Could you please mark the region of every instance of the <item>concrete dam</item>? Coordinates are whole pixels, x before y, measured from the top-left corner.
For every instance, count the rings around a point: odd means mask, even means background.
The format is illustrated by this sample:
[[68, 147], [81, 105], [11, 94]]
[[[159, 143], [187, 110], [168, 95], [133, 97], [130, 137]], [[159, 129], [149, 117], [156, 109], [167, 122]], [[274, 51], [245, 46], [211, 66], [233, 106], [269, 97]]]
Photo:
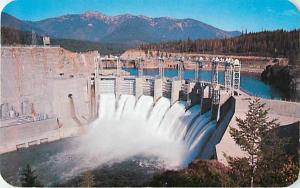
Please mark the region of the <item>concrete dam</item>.
[[[63, 138], [90, 134], [96, 141], [100, 134], [106, 137], [105, 130], [111, 129], [116, 132], [105, 140], [109, 142], [120, 137], [120, 142], [127, 143], [131, 154], [140, 155], [147, 154], [161, 158], [176, 166], [189, 163], [197, 156], [206, 159], [216, 158], [216, 145], [221, 139], [234, 113], [235, 107], [235, 101], [233, 94], [239, 94], [239, 84], [236, 80], [240, 72], [234, 72], [232, 63], [228, 64], [230, 69], [226, 75], [228, 84], [222, 87], [226, 89], [226, 100], [220, 100], [220, 86], [217, 82], [218, 71], [216, 62], [225, 63], [217, 58], [213, 60], [214, 73], [212, 77], [212, 82], [204, 82], [197, 78], [193, 80], [184, 80], [181, 73], [184, 60], [178, 60], [178, 78], [165, 78], [163, 74], [163, 67], [160, 65], [160, 74], [155, 77], [142, 76], [142, 66], [139, 66], [139, 76], [130, 76], [121, 69], [118, 57], [116, 69], [103, 69], [101, 65], [102, 60], [109, 61], [108, 58], [101, 59], [97, 52], [91, 52], [79, 54], [67, 51], [58, 47], [3, 47], [1, 55], [2, 62], [1, 67], [2, 72], [1, 79], [1, 144], [0, 152], [3, 153], [45, 143]], [[201, 71], [200, 60], [198, 60], [199, 66], [195, 71]], [[159, 60], [160, 64], [163, 65], [163, 61]], [[131, 148], [137, 148], [134, 152]], [[170, 158], [174, 154], [176, 158]]]

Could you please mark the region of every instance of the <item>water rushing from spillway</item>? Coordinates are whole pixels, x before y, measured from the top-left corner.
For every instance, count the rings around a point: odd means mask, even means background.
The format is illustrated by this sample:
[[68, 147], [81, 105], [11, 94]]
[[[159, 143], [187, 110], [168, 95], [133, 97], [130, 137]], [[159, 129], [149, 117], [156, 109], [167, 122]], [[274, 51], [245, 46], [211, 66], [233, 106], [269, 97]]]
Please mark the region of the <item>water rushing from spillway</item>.
[[[176, 169], [186, 167], [194, 158], [200, 154], [215, 129], [216, 121], [211, 121], [210, 112], [200, 115], [199, 106], [196, 105], [186, 110], [185, 106], [186, 102], [180, 102], [170, 105], [170, 100], [163, 97], [155, 102], [151, 96], [141, 96], [137, 101], [135, 96], [129, 95], [122, 95], [117, 99], [114, 94], [102, 94], [99, 101], [98, 118], [87, 127], [85, 134], [76, 137], [65, 139], [48, 144], [44, 144], [21, 151], [13, 152], [0, 156], [0, 166], [1, 174], [5, 175], [9, 182], [14, 182], [17, 186], [19, 176], [18, 170], [26, 164], [31, 164], [34, 169], [39, 173], [39, 178], [44, 185], [54, 186], [56, 182], [63, 182], [72, 177], [79, 175], [83, 172], [94, 169], [101, 170], [101, 173], [110, 176], [114, 176], [117, 180], [120, 175], [138, 179], [143, 178], [147, 181], [158, 171], [166, 169]], [[112, 165], [116, 165], [117, 170], [108, 171]], [[137, 173], [136, 169], [143, 169], [143, 171]], [[128, 162], [132, 165], [127, 167]]]
[[155, 104], [152, 96], [142, 96], [137, 100], [133, 95], [122, 95], [117, 99], [114, 94], [101, 94], [99, 104], [99, 116], [97, 120], [92, 123], [91, 127], [86, 135], [83, 139], [83, 143], [85, 143], [84, 152], [90, 156], [96, 156], [98, 163], [103, 163], [111, 161], [122, 161], [134, 157], [139, 156], [156, 159], [165, 168], [177, 168], [184, 167], [194, 159], [204, 147], [205, 144], [212, 134], [215, 128], [215, 121], [211, 121], [209, 112], [201, 115], [199, 105], [196, 105], [187, 110], [185, 107], [186, 103], [181, 101], [177, 102], [171, 106], [169, 99], [162, 97]]

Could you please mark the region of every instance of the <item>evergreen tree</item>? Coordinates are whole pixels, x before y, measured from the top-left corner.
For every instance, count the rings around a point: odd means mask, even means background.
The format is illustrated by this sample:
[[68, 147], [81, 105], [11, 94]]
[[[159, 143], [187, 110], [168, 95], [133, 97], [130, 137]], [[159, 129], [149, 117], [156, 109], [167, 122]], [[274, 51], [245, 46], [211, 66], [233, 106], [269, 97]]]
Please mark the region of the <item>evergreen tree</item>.
[[243, 158], [237, 158], [227, 157], [230, 166], [237, 179], [240, 186], [285, 186], [292, 183], [297, 179], [294, 173], [299, 169], [298, 166], [293, 163], [293, 161], [289, 160], [289, 156], [285, 153], [284, 146], [287, 144], [288, 140], [279, 137], [277, 131], [279, 126], [280, 126], [276, 119], [268, 120], [268, 110], [265, 110], [265, 104], [261, 103], [259, 98], [257, 98], [249, 102], [249, 108], [245, 119], [236, 118], [238, 129], [230, 127], [230, 134], [242, 150], [246, 152], [247, 156]]
[[272, 122], [267, 122], [267, 117], [268, 111], [263, 109], [265, 104], [260, 103], [260, 99], [257, 98], [249, 102], [249, 109], [246, 115], [246, 119], [244, 120], [240, 118], [236, 118], [238, 129], [230, 127], [230, 133], [235, 141], [241, 148], [244, 151], [248, 154], [247, 158], [251, 169], [250, 175], [251, 181], [251, 188], [254, 182], [255, 171], [257, 167], [257, 162], [261, 154], [261, 148], [260, 148], [263, 135], [269, 130], [270, 130], [270, 126], [273, 127]]
[[228, 159], [229, 166], [231, 167], [231, 176], [236, 184], [239, 186], [246, 187], [250, 185], [251, 181], [249, 178], [251, 175], [251, 168], [246, 157], [240, 158], [235, 158], [228, 156], [225, 157]]
[[283, 30], [269, 31], [265, 31], [253, 33], [251, 32], [247, 33], [247, 32], [237, 37], [220, 39], [201, 39], [193, 40], [189, 39], [185, 40], [163, 42], [154, 44], [146, 44], [139, 47], [142, 49], [149, 49], [157, 51], [178, 52], [196, 52], [212, 54], [247, 55], [267, 56], [274, 57], [289, 57], [290, 55], [295, 53], [298, 54], [300, 49], [300, 42], [299, 44], [300, 36], [300, 30], [285, 31]]
[[94, 185], [94, 178], [93, 174], [89, 171], [88, 171], [84, 173], [81, 180], [80, 186], [83, 187], [93, 187]]
[[289, 185], [294, 182], [298, 179], [299, 171], [299, 166], [294, 163], [291, 157], [289, 157], [288, 156], [287, 161], [282, 167], [279, 175], [282, 179], [282, 182], [284, 186]]
[[20, 182], [22, 187], [42, 187], [42, 185], [38, 180], [34, 170], [33, 171], [28, 163], [22, 170], [21, 173], [20, 178]]
[[260, 186], [266, 186], [273, 185], [271, 186], [281, 187], [286, 186], [292, 183], [297, 180], [297, 176], [299, 171], [299, 167], [292, 160], [291, 156], [287, 155], [285, 151], [285, 145], [290, 141], [287, 139], [279, 137], [276, 127], [269, 131], [264, 136], [261, 145], [262, 156], [260, 161], [258, 163], [257, 171], [258, 179]]

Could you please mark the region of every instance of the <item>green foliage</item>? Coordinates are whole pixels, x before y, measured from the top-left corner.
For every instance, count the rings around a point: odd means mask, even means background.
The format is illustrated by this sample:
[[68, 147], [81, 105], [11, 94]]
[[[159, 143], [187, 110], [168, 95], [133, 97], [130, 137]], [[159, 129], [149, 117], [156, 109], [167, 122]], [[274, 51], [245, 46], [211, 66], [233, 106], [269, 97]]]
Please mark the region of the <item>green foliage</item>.
[[20, 182], [22, 187], [41, 187], [43, 186], [38, 180], [34, 170], [33, 171], [28, 163], [22, 170], [20, 176]]
[[178, 171], [167, 171], [159, 175], [156, 175], [153, 179], [147, 186], [155, 186], [188, 187], [197, 187], [208, 186], [212, 187], [237, 186], [233, 180], [229, 173], [230, 169], [217, 161], [210, 161], [196, 160], [186, 169]]
[[281, 57], [287, 57], [292, 54], [299, 53], [300, 49], [299, 36], [300, 38], [300, 30], [287, 31], [281, 30], [274, 31], [266, 31], [254, 33], [247, 33], [237, 37], [221, 39], [201, 40], [202, 39], [195, 40], [177, 41], [165, 42], [153, 44], [148, 44], [140, 46], [141, 49], [147, 50], [175, 52], [188, 52], [207, 53], [211, 54], [250, 55], [262, 56]]
[[248, 162], [248, 159], [244, 157], [242, 158], [235, 158], [228, 156], [228, 161], [229, 165], [232, 169], [231, 173], [232, 175], [232, 177], [235, 183], [240, 186], [249, 186], [251, 182], [249, 178], [251, 175], [251, 168]]
[[94, 181], [94, 177], [92, 173], [89, 171], [88, 171], [84, 173], [81, 179], [80, 186], [83, 187], [93, 187], [95, 183]]
[[257, 172], [259, 179], [258, 178], [260, 186], [266, 186], [270, 185], [275, 186], [286, 186], [292, 183], [297, 179], [297, 175], [299, 171], [298, 165], [297, 165], [291, 160], [291, 156], [287, 155], [284, 148], [289, 141], [289, 139], [279, 137], [277, 129], [272, 129], [265, 135], [264, 135], [261, 146], [262, 155], [261, 159], [258, 163]]
[[227, 157], [230, 167], [240, 186], [286, 186], [292, 183], [297, 179], [294, 173], [300, 168], [290, 160], [290, 156], [287, 155], [284, 148], [289, 141], [288, 139], [279, 137], [278, 132], [279, 124], [276, 119], [268, 120], [268, 110], [264, 110], [265, 104], [261, 103], [259, 98], [257, 98], [249, 102], [249, 109], [244, 120], [240, 118], [236, 118], [238, 129], [230, 127], [230, 133], [234, 140], [247, 155], [245, 158], [237, 158]]
[[293, 77], [291, 73], [290, 68], [289, 66], [282, 66], [278, 64], [274, 64], [276, 65], [268, 65], [265, 69], [261, 74], [261, 80], [274, 86], [282, 91], [285, 95], [287, 99], [291, 99], [293, 96], [293, 88], [294, 88], [292, 80], [293, 80]]

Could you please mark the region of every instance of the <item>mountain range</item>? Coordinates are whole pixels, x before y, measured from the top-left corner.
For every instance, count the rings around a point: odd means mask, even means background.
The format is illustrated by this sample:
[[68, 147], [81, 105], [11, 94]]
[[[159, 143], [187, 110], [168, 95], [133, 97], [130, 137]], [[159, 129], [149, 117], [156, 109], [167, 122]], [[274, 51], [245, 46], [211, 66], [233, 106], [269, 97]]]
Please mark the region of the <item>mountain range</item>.
[[87, 12], [80, 14], [71, 14], [58, 17], [45, 19], [38, 21], [29, 21], [21, 20], [13, 16], [3, 12], [1, 16], [1, 25], [7, 27], [24, 31], [30, 31], [34, 30], [38, 35], [48, 35], [55, 38], [60, 38], [82, 40], [97, 42], [133, 44], [149, 43], [176, 40], [199, 39], [209, 39], [231, 37], [240, 35], [240, 32], [236, 31], [225, 31], [199, 21], [192, 19], [178, 19], [167, 17], [152, 18], [141, 15], [136, 16], [136, 15], [127, 14], [115, 16], [108, 16], [98, 12]]

